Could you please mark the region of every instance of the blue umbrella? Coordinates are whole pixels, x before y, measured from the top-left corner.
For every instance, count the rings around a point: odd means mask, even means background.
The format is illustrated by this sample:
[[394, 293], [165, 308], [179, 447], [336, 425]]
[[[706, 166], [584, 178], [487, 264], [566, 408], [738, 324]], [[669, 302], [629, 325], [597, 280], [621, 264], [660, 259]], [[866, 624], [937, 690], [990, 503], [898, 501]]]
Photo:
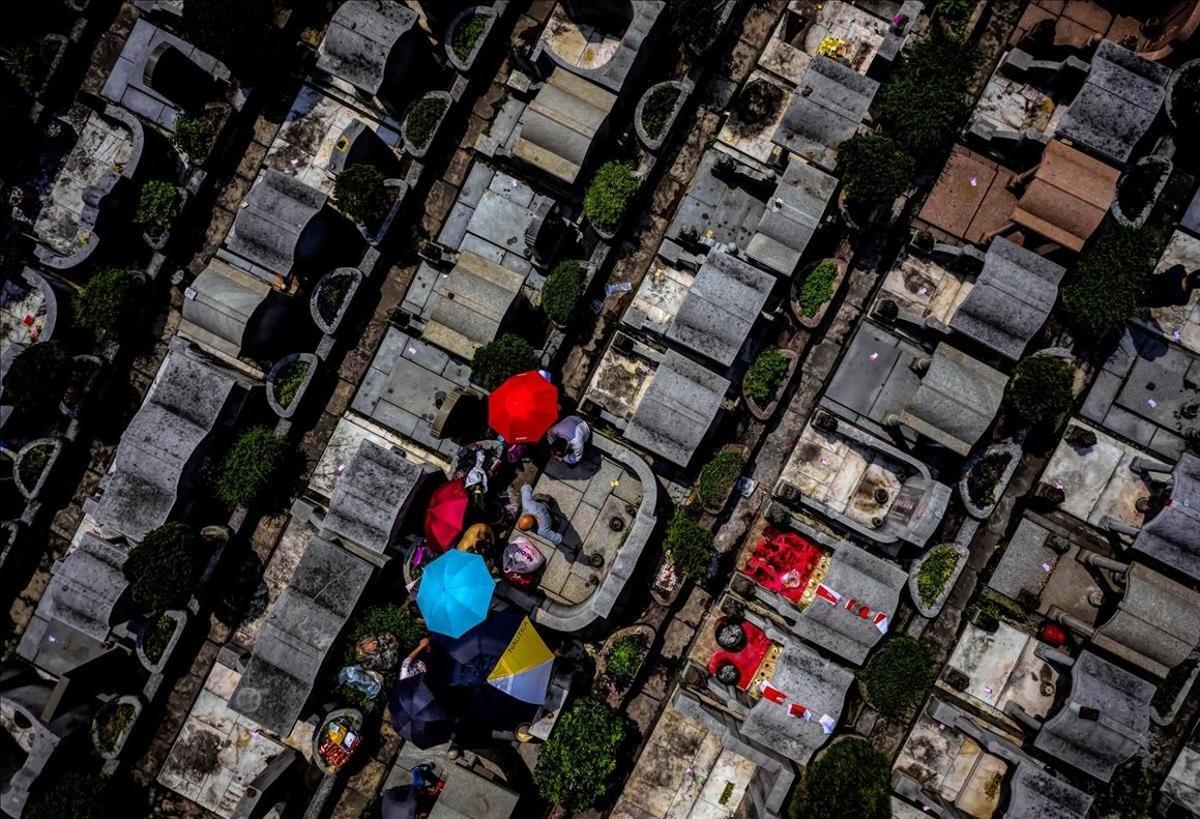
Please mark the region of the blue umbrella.
[[401, 736], [422, 750], [447, 742], [450, 738], [453, 726], [453, 719], [426, 683], [422, 673], [399, 681], [391, 694], [388, 705], [394, 727]]
[[495, 583], [482, 557], [476, 553], [454, 550], [443, 554], [428, 565], [423, 572], [417, 594], [418, 606], [430, 631], [457, 638], [486, 619]]

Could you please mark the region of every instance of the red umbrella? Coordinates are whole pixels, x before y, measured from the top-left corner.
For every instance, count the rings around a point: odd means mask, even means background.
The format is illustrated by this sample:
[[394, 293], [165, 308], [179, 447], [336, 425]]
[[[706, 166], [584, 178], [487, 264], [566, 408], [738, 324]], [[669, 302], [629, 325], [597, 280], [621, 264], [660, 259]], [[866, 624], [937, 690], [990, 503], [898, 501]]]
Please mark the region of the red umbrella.
[[444, 551], [451, 545], [462, 530], [468, 503], [468, 497], [463, 481], [459, 479], [445, 483], [433, 492], [424, 518], [424, 532], [429, 545], [436, 551]]
[[558, 389], [535, 370], [510, 377], [490, 394], [488, 401], [488, 425], [511, 444], [535, 441], [545, 434], [558, 417]]

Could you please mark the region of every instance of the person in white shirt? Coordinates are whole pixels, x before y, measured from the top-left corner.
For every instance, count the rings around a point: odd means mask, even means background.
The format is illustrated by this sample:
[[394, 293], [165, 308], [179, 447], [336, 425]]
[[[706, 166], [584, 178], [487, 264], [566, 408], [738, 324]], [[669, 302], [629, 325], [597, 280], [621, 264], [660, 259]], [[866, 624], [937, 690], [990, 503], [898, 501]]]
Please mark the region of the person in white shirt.
[[553, 457], [569, 465], [576, 465], [580, 460], [584, 453], [591, 434], [588, 424], [577, 416], [571, 415], [560, 420], [551, 427], [547, 433], [547, 437]]

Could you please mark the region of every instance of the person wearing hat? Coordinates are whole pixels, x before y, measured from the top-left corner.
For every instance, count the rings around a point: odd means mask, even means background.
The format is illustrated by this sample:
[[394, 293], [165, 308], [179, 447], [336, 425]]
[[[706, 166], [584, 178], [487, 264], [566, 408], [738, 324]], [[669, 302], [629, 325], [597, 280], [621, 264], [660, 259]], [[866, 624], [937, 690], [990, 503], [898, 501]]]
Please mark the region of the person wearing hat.
[[534, 531], [540, 537], [557, 546], [562, 542], [562, 534], [553, 530], [553, 520], [549, 507], [544, 503], [534, 499], [532, 485], [524, 484], [521, 488], [521, 513], [517, 523], [517, 528], [522, 531]]

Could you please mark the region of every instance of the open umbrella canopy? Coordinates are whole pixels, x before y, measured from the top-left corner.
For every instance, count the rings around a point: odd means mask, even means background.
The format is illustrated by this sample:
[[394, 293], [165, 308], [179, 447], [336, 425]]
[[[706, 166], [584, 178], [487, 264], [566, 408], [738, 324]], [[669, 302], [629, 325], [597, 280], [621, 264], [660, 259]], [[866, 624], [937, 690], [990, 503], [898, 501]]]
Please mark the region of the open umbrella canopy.
[[517, 699], [541, 706], [545, 701], [553, 667], [554, 654], [545, 643], [527, 618], [523, 618], [515, 633], [488, 678], [489, 684]]
[[449, 741], [454, 722], [450, 715], [438, 700], [435, 694], [425, 682], [425, 675], [419, 674], [399, 681], [392, 693], [388, 704], [393, 724], [399, 734], [407, 740], [413, 742], [418, 748], [425, 749]]
[[426, 539], [434, 550], [440, 552], [449, 548], [462, 530], [468, 503], [468, 496], [462, 479], [448, 482], [437, 488], [432, 494], [425, 514], [424, 529]]
[[490, 427], [511, 444], [535, 441], [545, 434], [558, 418], [558, 389], [536, 370], [512, 376], [491, 392], [488, 398], [488, 422]]
[[505, 652], [525, 617], [520, 613], [495, 611], [490, 613], [486, 619], [455, 639], [435, 634], [434, 639], [454, 662], [450, 671], [449, 684], [457, 686], [468, 685], [482, 685]]
[[422, 574], [417, 594], [418, 606], [430, 631], [452, 637], [459, 637], [486, 618], [495, 583], [482, 557], [478, 554], [456, 550], [445, 553], [430, 563]]

